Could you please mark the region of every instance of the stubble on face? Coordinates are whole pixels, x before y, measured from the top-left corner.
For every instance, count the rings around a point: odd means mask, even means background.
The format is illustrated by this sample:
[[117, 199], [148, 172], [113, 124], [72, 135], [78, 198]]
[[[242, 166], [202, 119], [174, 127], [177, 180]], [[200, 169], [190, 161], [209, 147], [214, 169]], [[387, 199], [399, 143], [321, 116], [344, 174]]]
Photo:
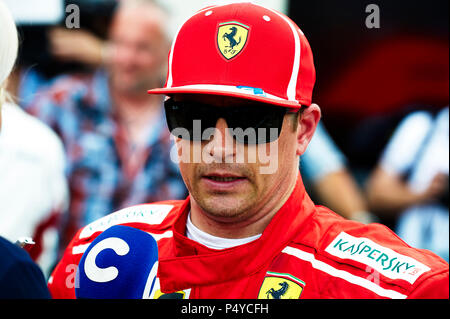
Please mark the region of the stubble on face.
[[[257, 177], [254, 171], [245, 165], [239, 164], [223, 164], [200, 164], [195, 167], [193, 171], [193, 182], [190, 186], [190, 192], [194, 200], [202, 210], [210, 215], [220, 219], [240, 219], [240, 216], [249, 211], [254, 206], [258, 199], [258, 194], [262, 192], [257, 182]], [[230, 190], [221, 190], [208, 187], [208, 182], [205, 177], [216, 172], [226, 173], [239, 176], [243, 178], [241, 184]]]

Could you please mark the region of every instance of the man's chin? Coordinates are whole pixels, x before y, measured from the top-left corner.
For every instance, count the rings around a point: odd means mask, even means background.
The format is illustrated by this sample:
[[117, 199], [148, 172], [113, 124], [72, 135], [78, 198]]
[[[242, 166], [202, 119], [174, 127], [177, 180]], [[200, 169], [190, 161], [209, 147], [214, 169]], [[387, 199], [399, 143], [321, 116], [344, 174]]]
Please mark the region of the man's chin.
[[238, 219], [242, 216], [249, 211], [251, 205], [249, 205], [250, 203], [241, 198], [237, 195], [225, 194], [216, 194], [214, 195], [210, 195], [199, 200], [196, 200], [197, 203], [204, 212], [211, 217], [218, 221], [222, 221], [224, 222]]
[[[116, 75], [112, 77], [111, 81], [112, 85], [115, 89], [115, 90], [126, 93], [133, 94], [137, 92], [143, 92], [141, 91], [147, 92], [147, 90], [143, 90], [143, 85], [139, 82], [141, 81], [137, 81], [135, 77], [125, 76], [127, 75], [119, 76], [121, 75]], [[147, 89], [147, 86], [144, 87]]]

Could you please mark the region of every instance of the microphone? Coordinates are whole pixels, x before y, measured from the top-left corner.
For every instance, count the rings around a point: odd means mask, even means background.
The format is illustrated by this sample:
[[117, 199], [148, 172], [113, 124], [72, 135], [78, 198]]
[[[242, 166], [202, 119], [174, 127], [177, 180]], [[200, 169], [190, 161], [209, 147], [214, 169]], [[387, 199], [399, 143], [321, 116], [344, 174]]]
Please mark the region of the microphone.
[[156, 241], [150, 234], [132, 227], [117, 225], [109, 228], [99, 235], [88, 247], [82, 257], [78, 266], [75, 291], [77, 299], [148, 299], [152, 291], [156, 278], [158, 263], [158, 249]]

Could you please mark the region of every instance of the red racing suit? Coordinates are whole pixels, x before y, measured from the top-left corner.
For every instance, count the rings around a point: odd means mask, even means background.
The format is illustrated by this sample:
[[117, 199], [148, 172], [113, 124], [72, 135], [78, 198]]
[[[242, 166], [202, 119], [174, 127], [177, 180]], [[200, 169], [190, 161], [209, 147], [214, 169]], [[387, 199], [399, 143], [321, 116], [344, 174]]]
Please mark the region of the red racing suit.
[[78, 231], [49, 280], [49, 288], [53, 298], [75, 298], [74, 285], [76, 267], [90, 242], [109, 226], [120, 224], [134, 227], [152, 234], [158, 243], [159, 265], [156, 284], [159, 289], [151, 296], [158, 299], [163, 294], [176, 294], [185, 298], [244, 298], [248, 299], [319, 298], [449, 298], [449, 264], [430, 251], [412, 248], [381, 223], [366, 225], [345, 219], [322, 206], [315, 206], [307, 194], [299, 176], [292, 194], [273, 218], [259, 239], [236, 247], [220, 250], [210, 249], [185, 237], [187, 216], [190, 209], [189, 197], [183, 201], [167, 201], [130, 207], [101, 218]]

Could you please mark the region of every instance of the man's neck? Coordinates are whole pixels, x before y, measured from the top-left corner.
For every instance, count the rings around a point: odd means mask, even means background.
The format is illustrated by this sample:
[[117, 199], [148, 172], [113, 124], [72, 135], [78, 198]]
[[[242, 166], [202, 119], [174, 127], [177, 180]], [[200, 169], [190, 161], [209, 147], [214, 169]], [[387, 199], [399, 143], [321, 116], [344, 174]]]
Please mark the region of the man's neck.
[[112, 95], [115, 105], [116, 109], [129, 109], [133, 110], [137, 112], [140, 110], [149, 108], [150, 106], [157, 105], [161, 105], [161, 97], [156, 95], [150, 95], [145, 92], [129, 92], [120, 90], [113, 90]]
[[196, 227], [192, 222], [191, 218], [191, 214], [189, 212], [186, 224], [186, 237], [199, 243], [209, 248], [214, 249], [224, 249], [233, 247], [248, 243], [257, 239], [262, 235], [260, 234], [250, 237], [233, 239], [227, 238], [217, 237], [207, 233]]

